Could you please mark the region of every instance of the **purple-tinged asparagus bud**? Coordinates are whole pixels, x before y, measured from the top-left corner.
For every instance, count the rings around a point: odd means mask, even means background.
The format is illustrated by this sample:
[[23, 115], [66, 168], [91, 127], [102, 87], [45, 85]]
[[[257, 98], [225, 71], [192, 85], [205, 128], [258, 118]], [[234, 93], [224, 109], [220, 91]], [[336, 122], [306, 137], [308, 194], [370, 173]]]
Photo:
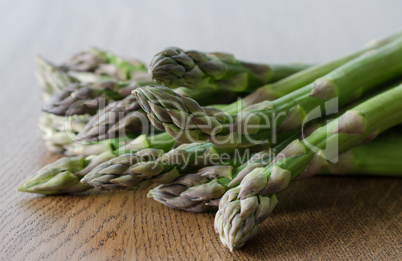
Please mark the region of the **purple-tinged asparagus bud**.
[[151, 161], [149, 162], [139, 162], [128, 168], [125, 172], [127, 174], [131, 174], [139, 177], [146, 178], [152, 177], [158, 175], [163, 172], [163, 167], [159, 164], [156, 162]]
[[295, 180], [300, 180], [312, 177], [313, 176], [319, 172], [325, 167], [328, 165], [328, 162], [323, 152], [321, 150], [316, 154], [315, 154], [313, 158], [309, 164], [302, 173], [295, 178]]
[[264, 168], [256, 168], [245, 177], [242, 181], [240, 186], [241, 188], [239, 195], [239, 198], [242, 199], [246, 198], [246, 197], [254, 195], [258, 193], [263, 189], [266, 187], [268, 181], [267, 180], [267, 176], [264, 174], [265, 170]]
[[244, 179], [244, 177], [255, 169], [264, 167], [264, 165], [263, 164], [255, 163], [249, 163], [251, 164], [247, 164], [247, 166], [237, 174], [235, 178], [227, 185], [230, 187], [232, 187], [234, 184], [239, 183]]
[[210, 179], [219, 178], [224, 177], [231, 178], [233, 173], [233, 167], [229, 165], [219, 165], [217, 166], [211, 166], [205, 167], [197, 171], [197, 173], [201, 175]]
[[160, 184], [167, 184], [173, 181], [179, 177], [180, 177], [180, 174], [175, 167], [172, 170], [162, 173], [156, 176], [153, 176], [149, 181], [153, 183]]
[[252, 196], [240, 201], [241, 210], [240, 215], [241, 218], [246, 218], [251, 215], [256, 211], [259, 204], [257, 196]]
[[303, 154], [306, 153], [306, 149], [304, 145], [299, 141], [301, 140], [294, 140], [283, 149], [271, 163], [270, 165], [272, 165], [276, 164], [279, 160], [290, 157], [295, 157]]
[[272, 211], [276, 203], [276, 198], [274, 194], [271, 198], [259, 195], [250, 196], [243, 200], [239, 198], [240, 187], [235, 187], [237, 188], [230, 189], [222, 198], [219, 204], [219, 209], [215, 218], [215, 229], [217, 233], [219, 233], [222, 243], [232, 251], [233, 249], [241, 247], [249, 240], [255, 236], [258, 230], [258, 224], [265, 220]]
[[267, 219], [268, 217], [272, 212], [278, 201], [275, 195], [270, 196], [270, 197], [258, 195], [259, 199], [259, 204], [257, 209], [255, 213], [255, 220], [258, 225], [260, 223]]
[[259, 192], [263, 195], [270, 195], [278, 192], [286, 188], [288, 185], [290, 181], [291, 177], [291, 173], [287, 170], [281, 168], [277, 166], [273, 166], [271, 169], [270, 174], [268, 181], [268, 183], [265, 188], [261, 191]]
[[226, 188], [215, 180], [213, 180], [207, 183], [192, 187], [181, 193], [181, 196], [196, 201], [207, 201], [219, 198], [226, 192]]

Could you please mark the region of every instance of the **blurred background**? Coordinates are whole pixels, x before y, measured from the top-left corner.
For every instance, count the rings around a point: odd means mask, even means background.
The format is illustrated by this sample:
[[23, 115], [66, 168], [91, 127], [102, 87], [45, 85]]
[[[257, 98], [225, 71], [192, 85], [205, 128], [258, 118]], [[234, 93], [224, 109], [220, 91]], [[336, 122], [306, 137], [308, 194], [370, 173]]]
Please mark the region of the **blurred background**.
[[[289, 62], [293, 61], [320, 62], [333, 58], [357, 48], [370, 39], [387, 35], [399, 29], [402, 24], [401, 16], [402, 2], [397, 0], [362, 0], [358, 1], [342, 0], [318, 0], [300, 1], [296, 0], [276, 1], [254, 1], [248, 2], [236, 0], [207, 1], [203, 0], [137, 1], [109, 1], [97, 0], [75, 1], [29, 0], [9, 1], [1, 0], [0, 5], [1, 14], [0, 21], [0, 55], [24, 60], [20, 73], [32, 73], [33, 54], [39, 53], [57, 63], [86, 46], [93, 46], [136, 57], [148, 62], [155, 53], [168, 46], [176, 46], [186, 49], [200, 49], [206, 51], [222, 51], [231, 52], [244, 59], [265, 62]], [[9, 62], [1, 59], [2, 65]]]

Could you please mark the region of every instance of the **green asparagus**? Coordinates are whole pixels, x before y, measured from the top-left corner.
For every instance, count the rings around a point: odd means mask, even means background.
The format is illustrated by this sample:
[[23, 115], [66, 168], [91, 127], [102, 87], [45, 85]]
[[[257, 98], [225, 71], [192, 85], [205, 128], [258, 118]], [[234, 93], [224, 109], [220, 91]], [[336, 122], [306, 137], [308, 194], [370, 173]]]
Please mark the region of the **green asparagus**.
[[146, 66], [140, 61], [130, 58], [122, 58], [110, 52], [101, 50], [96, 48], [88, 48], [70, 58], [59, 66], [60, 69], [81, 80], [87, 82], [97, 82], [103, 79], [113, 79], [123, 81], [129, 80], [144, 81], [143, 76], [147, 80], [149, 76], [146, 72]]
[[[202, 166], [208, 165], [212, 162], [220, 162], [225, 161], [225, 158], [230, 158], [236, 149], [225, 149], [219, 148], [209, 143], [205, 144], [184, 144], [150, 161], [138, 161], [132, 153], [125, 154], [113, 159], [87, 174], [81, 181], [87, 185], [106, 190], [134, 190], [147, 188], [152, 184], [163, 184], [171, 182], [187, 171]], [[169, 136], [167, 133], [162, 134]]]
[[[270, 151], [262, 151], [257, 153], [244, 164], [236, 168], [236, 164], [224, 165], [217, 165], [200, 168], [185, 174], [172, 182], [168, 184], [162, 184], [150, 190], [147, 196], [169, 207], [180, 209], [192, 212], [205, 212], [215, 210], [218, 206], [220, 199], [227, 190], [239, 184], [246, 174], [255, 168], [264, 166], [269, 163], [276, 151], [280, 151], [280, 146], [287, 145], [287, 141]], [[323, 175], [352, 175], [375, 176], [385, 176], [398, 177], [402, 176], [402, 137], [394, 134], [389, 137], [384, 136], [362, 145], [340, 155], [339, 159], [336, 163], [328, 162], [327, 168], [316, 174]], [[245, 159], [248, 157], [241, 157]]]
[[[144, 162], [149, 159], [153, 159], [165, 151], [167, 151], [173, 147], [176, 141], [166, 134], [161, 134], [150, 139], [145, 135], [140, 136], [134, 140], [126, 144], [119, 144], [118, 149], [114, 150], [105, 150], [98, 155], [68, 157], [62, 158], [46, 166], [38, 171], [19, 186], [18, 191], [42, 194], [52, 194], [75, 193], [82, 192], [93, 187], [85, 185], [79, 181], [86, 175], [92, 171], [96, 171], [97, 168], [105, 168], [104, 163], [109, 165], [108, 161], [117, 158], [122, 155], [129, 153], [133, 155], [131, 159], [132, 161], [141, 159]], [[117, 163], [116, 159], [114, 162]]]
[[69, 59], [60, 66], [55, 65], [38, 55], [36, 57], [36, 75], [43, 92], [44, 100], [46, 100], [52, 95], [59, 91], [63, 90], [72, 83], [87, 82], [101, 82], [107, 80], [131, 80], [147, 82], [150, 81], [150, 77], [146, 72], [146, 68], [144, 64], [133, 59], [124, 59], [111, 53], [94, 48], [90, 48], [83, 51]]
[[170, 47], [155, 55], [150, 65], [149, 71], [155, 81], [168, 87], [173, 88], [184, 86], [191, 89], [202, 89], [206, 88], [221, 89], [227, 89], [233, 92], [249, 92], [267, 83], [277, 81], [290, 75], [309, 67], [309, 66], [301, 64], [285, 65], [275, 65], [248, 63], [237, 60], [233, 55], [224, 53], [205, 53], [198, 51], [184, 51], [180, 48]]
[[218, 146], [226, 147], [254, 145], [259, 142], [267, 142], [275, 132], [282, 133], [297, 130], [313, 110], [323, 108], [328, 105], [328, 101], [336, 98], [340, 107], [375, 88], [379, 88], [383, 84], [395, 80], [402, 76], [402, 37], [384, 46], [370, 51], [359, 57], [350, 61], [302, 88], [288, 94], [272, 102], [266, 101], [249, 106], [239, 113], [235, 114], [230, 114], [223, 111], [203, 108], [198, 105], [194, 100], [182, 97], [164, 87], [150, 86], [139, 88], [134, 91], [142, 107], [152, 119], [152, 123], [158, 128], [162, 127], [176, 139], [185, 142], [211, 142]]
[[332, 121], [319, 129], [303, 140], [296, 140], [288, 145], [268, 166], [256, 168], [247, 174], [238, 186], [227, 191], [219, 203], [219, 208], [215, 220], [215, 228], [218, 233], [223, 244], [232, 250], [241, 247], [257, 233], [259, 224], [269, 216], [277, 202], [276, 194], [287, 188], [290, 182], [314, 175], [327, 165], [329, 161], [335, 161], [339, 153], [343, 153], [365, 142], [372, 140], [380, 133], [402, 122], [402, 103], [398, 102], [402, 99], [402, 84], [368, 100], [348, 111], [336, 120]]

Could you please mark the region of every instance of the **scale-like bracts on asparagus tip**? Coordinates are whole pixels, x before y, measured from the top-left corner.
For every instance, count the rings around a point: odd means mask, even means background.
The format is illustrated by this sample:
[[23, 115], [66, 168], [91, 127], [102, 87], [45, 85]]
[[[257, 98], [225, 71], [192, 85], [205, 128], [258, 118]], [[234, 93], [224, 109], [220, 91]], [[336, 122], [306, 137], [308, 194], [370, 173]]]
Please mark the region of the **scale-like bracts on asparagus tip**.
[[158, 83], [171, 88], [176, 88], [182, 86], [192, 89], [226, 89], [235, 92], [249, 92], [267, 83], [276, 81], [309, 67], [308, 65], [300, 64], [277, 65], [273, 64], [262, 64], [250, 63], [237, 60], [233, 55], [225, 53], [206, 53], [194, 50], [190, 51], [184, 51], [180, 48], [170, 47], [155, 55], [150, 65], [149, 71], [153, 79]]

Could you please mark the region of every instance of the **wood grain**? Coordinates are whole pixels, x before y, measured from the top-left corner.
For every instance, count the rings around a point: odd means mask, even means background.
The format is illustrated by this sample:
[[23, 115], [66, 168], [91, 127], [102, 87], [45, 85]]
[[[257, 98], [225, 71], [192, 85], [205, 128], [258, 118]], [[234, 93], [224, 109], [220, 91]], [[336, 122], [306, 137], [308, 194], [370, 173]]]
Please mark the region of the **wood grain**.
[[58, 157], [46, 151], [36, 126], [41, 104], [39, 89], [33, 76], [34, 67], [33, 58], [37, 52], [54, 61], [60, 61], [83, 47], [93, 45], [148, 61], [154, 53], [169, 45], [212, 51], [226, 51], [248, 60], [280, 62], [302, 61], [309, 62], [322, 62], [354, 50], [370, 39], [386, 35], [400, 29], [401, 1], [295, 1], [280, 1], [249, 3], [242, 1], [146, 1], [72, 1], [58, 2], [49, 0], [29, 1], [0, 1], [0, 108], [1, 112], [0, 159], [1, 164], [0, 189], [0, 260], [144, 260], [194, 260], [198, 259], [223, 260], [229, 259], [244, 260], [254, 259], [291, 260], [299, 259], [316, 260], [402, 260], [402, 180], [389, 178], [320, 177], [297, 183], [279, 196], [279, 203], [271, 218], [262, 225], [258, 236], [242, 250], [231, 253], [221, 245], [213, 229], [213, 213], [195, 214], [170, 209], [146, 198], [146, 192], [130, 192], [108, 193], [89, 192], [73, 196], [39, 196], [15, 192], [17, 185], [34, 172]]

